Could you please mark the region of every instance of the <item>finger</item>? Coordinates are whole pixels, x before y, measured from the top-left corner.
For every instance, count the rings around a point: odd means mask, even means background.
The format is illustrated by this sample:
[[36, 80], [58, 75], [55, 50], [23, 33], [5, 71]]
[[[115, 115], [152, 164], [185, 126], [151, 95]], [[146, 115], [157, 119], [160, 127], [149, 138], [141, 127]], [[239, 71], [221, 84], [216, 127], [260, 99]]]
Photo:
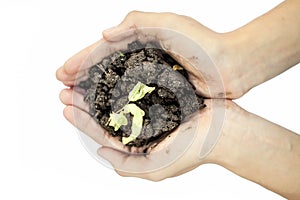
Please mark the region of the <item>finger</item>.
[[58, 80], [62, 81], [65, 85], [69, 86], [73, 86], [78, 84], [81, 80], [85, 80], [89, 76], [88, 72], [89, 68], [96, 64], [100, 63], [103, 59], [112, 54], [119, 51], [127, 50], [128, 44], [133, 42], [137, 40], [137, 36], [133, 36], [125, 39], [119, 42], [110, 42], [103, 40], [101, 40], [93, 45], [85, 49], [74, 56], [65, 63], [63, 67], [59, 68], [56, 73], [56, 76]]
[[[203, 27], [204, 26], [192, 18], [185, 16], [179, 15], [172, 13], [157, 13], [151, 12], [131, 11], [118, 26], [103, 31], [103, 36], [106, 40], [111, 41], [119, 41], [131, 35], [132, 34], [136, 33], [136, 30], [144, 31], [148, 31], [150, 30], [146, 28], [155, 28], [157, 29], [153, 34], [158, 34], [158, 28], [171, 30], [180, 32], [187, 35], [192, 35], [196, 36], [200, 34], [196, 32], [199, 27]], [[179, 23], [173, 23], [177, 21]]]
[[84, 49], [76, 54], [66, 61], [62, 67], [58, 68], [58, 69], [56, 72], [56, 78], [60, 81], [62, 81], [65, 85], [69, 86], [73, 86], [76, 78], [84, 76], [80, 73], [82, 64], [84, 63], [88, 56], [92, 51], [94, 49], [102, 43], [104, 41], [99, 41], [95, 43]]
[[61, 81], [63, 84], [69, 87], [75, 86], [79, 81], [84, 80], [86, 80], [88, 76], [88, 70], [81, 70], [75, 74], [70, 74], [66, 73], [64, 67], [59, 67], [56, 72], [56, 76], [57, 80]]
[[142, 156], [136, 156], [128, 154], [125, 153], [114, 149], [112, 148], [102, 147], [98, 149], [98, 154], [106, 160], [112, 165], [114, 169], [119, 175], [129, 177], [136, 177], [145, 178], [145, 174], [141, 168], [142, 166], [148, 164], [145, 162], [147, 162], [146, 158]]
[[87, 75], [87, 69], [109, 55], [118, 50], [126, 49], [128, 43], [134, 41], [134, 39], [132, 39], [128, 38], [128, 42], [127, 40], [117, 44], [111, 44], [104, 40], [101, 40], [80, 51], [65, 62], [63, 66], [59, 68], [56, 72], [56, 75], [57, 79], [63, 82], [67, 85], [73, 85], [76, 79], [80, 78]]
[[[202, 25], [198, 22], [191, 18], [170, 13], [151, 13], [134, 11], [128, 14], [120, 25], [118, 26], [103, 32], [103, 37], [109, 41], [119, 41], [131, 35], [136, 35], [139, 40], [143, 42], [158, 41], [163, 49], [167, 52], [187, 70], [191, 76], [192, 82], [196, 88], [198, 93], [204, 96], [209, 97], [213, 96], [215, 97], [224, 92], [222, 86], [223, 84], [219, 73], [211, 59], [207, 50], [207, 49], [211, 49], [212, 42], [209, 41], [214, 32], [213, 32]], [[203, 38], [207, 38], [205, 42], [203, 42]], [[179, 23], [174, 23], [175, 21]]]
[[[183, 166], [179, 165], [173, 165], [173, 163], [177, 163], [194, 142], [195, 137], [198, 127], [194, 124], [198, 124], [199, 119], [198, 115], [193, 117], [193, 123], [184, 123], [177, 129], [171, 135], [161, 142], [152, 150], [147, 154], [125, 154], [114, 150], [109, 148], [103, 148], [99, 149], [98, 153], [110, 162], [116, 171], [120, 174], [124, 176], [136, 176], [153, 180], [157, 178], [162, 179], [171, 175], [179, 170]], [[172, 169], [169, 173], [168, 169]], [[195, 155], [199, 155], [195, 153]]]
[[[103, 31], [103, 36], [106, 40], [111, 41], [119, 41], [135, 33], [135, 32], [138, 28], [147, 27], [152, 27], [150, 28], [159, 27], [163, 27], [165, 26], [164, 22], [168, 20], [165, 18], [169, 16], [166, 12], [165, 14], [161, 13], [144, 12], [136, 11], [131, 11], [125, 18], [118, 26], [111, 28], [107, 30]], [[170, 23], [173, 24], [175, 23]]]
[[103, 43], [103, 40], [101, 40], [87, 47], [76, 54], [70, 58], [64, 63], [63, 67], [62, 67], [65, 73], [70, 76], [71, 75], [76, 75], [80, 68], [80, 67], [92, 50], [94, 49], [102, 43]]
[[100, 126], [91, 118], [89, 114], [74, 106], [67, 106], [64, 110], [64, 115], [67, 120], [73, 125], [84, 133], [86, 134], [98, 143], [102, 145], [111, 146], [111, 144], [106, 137], [106, 134], [104, 129]]
[[118, 42], [111, 42], [104, 40], [103, 39], [87, 48], [70, 59], [63, 66], [66, 73], [70, 75], [76, 74], [75, 78], [81, 77], [87, 74], [87, 69], [103, 60], [106, 57], [118, 51], [123, 50], [127, 50], [128, 46], [128, 44], [138, 39], [137, 38], [136, 36], [132, 36]]
[[74, 106], [66, 106], [63, 113], [64, 113], [65, 118], [74, 126], [87, 135], [93, 139], [94, 141], [103, 146], [109, 147], [117, 149], [121, 151], [127, 152], [129, 151], [127, 147], [126, 147], [121, 143], [117, 137], [113, 137], [107, 133], [107, 131], [102, 128], [88, 113]]
[[60, 99], [63, 104], [68, 105], [72, 105], [72, 94], [71, 96], [72, 92], [71, 89], [64, 89], [60, 92], [59, 97]]
[[[104, 147], [100, 147], [97, 152], [98, 154], [106, 160], [112, 165], [114, 169], [119, 169], [120, 167], [121, 166], [125, 164], [126, 160], [128, 157], [129, 156], [124, 153], [111, 148]], [[121, 172], [120, 175], [123, 175]]]
[[76, 76], [76, 74], [70, 74], [66, 73], [64, 66], [63, 66], [59, 68], [58, 68], [56, 72], [56, 77], [59, 81], [66, 82], [72, 80], [74, 80]]
[[75, 86], [75, 81], [66, 81], [62, 83], [64, 84], [64, 85], [68, 87], [72, 87]]
[[182, 169], [187, 163], [181, 159], [180, 159], [172, 164], [164, 167], [157, 168], [151, 171], [148, 171], [149, 167], [148, 166], [154, 165], [159, 166], [157, 163], [162, 161], [163, 157], [153, 156], [156, 158], [146, 157], [144, 156], [127, 154], [114, 149], [105, 147], [98, 148], [98, 154], [103, 158], [109, 162], [117, 173], [122, 176], [127, 177], [136, 177], [145, 179], [153, 181], [159, 181], [170, 177], [174, 177], [180, 175], [197, 167], [200, 164], [196, 164], [191, 167], [186, 168]]
[[75, 74], [70, 74], [66, 73], [64, 67], [61, 67], [57, 69], [56, 73], [56, 77], [59, 81], [63, 82], [66, 85], [72, 85], [73, 87], [75, 80], [79, 77], [81, 77], [86, 76], [87, 78], [87, 72], [82, 70], [78, 72]]
[[72, 89], [63, 89], [60, 93], [59, 97], [60, 97], [61, 102], [66, 105], [71, 105], [81, 109], [82, 110], [86, 112], [88, 112], [89, 108], [87, 103], [84, 102], [84, 99], [83, 95], [77, 92]]

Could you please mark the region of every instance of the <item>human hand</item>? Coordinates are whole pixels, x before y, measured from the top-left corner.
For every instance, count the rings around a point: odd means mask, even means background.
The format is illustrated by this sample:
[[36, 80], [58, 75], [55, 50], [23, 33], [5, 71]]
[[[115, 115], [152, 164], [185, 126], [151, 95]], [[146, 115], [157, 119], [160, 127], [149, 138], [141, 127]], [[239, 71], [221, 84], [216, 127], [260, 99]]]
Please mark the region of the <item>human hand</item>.
[[134, 11], [128, 14], [120, 25], [116, 27], [107, 30], [103, 32], [103, 37], [108, 41], [115, 42], [119, 42], [130, 37], [138, 38], [140, 40], [145, 41], [154, 40], [159, 41], [162, 48], [166, 51], [186, 69], [189, 73], [190, 82], [196, 87], [197, 92], [203, 96], [211, 98], [227, 98], [232, 99], [240, 97], [252, 87], [248, 84], [248, 80], [243, 80], [244, 71], [236, 65], [236, 59], [238, 54], [237, 49], [233, 45], [233, 38], [228, 38], [226, 34], [220, 34], [212, 31], [193, 19], [189, 17], [178, 15], [171, 13], [150, 13]]
[[166, 178], [178, 176], [191, 170], [205, 163], [214, 162], [210, 156], [211, 152], [222, 131], [224, 124], [226, 124], [226, 120], [225, 115], [226, 109], [231, 109], [235, 104], [228, 100], [220, 100], [206, 99], [205, 103], [207, 107], [193, 114], [188, 120], [183, 123], [167, 138], [151, 151], [151, 153], [146, 155], [134, 155], [119, 151], [109, 147], [101, 147], [98, 151], [99, 155], [109, 161], [117, 173], [122, 176], [137, 177], [154, 181], [162, 180]]
[[209, 154], [220, 134], [222, 129], [225, 112], [225, 105], [230, 101], [222, 100], [204, 100], [207, 107], [193, 114], [188, 120], [184, 122], [172, 133], [149, 152], [145, 154], [141, 148], [130, 148], [125, 146], [116, 138], [112, 137], [99, 125], [95, 121], [88, 113], [87, 107], [83, 100], [83, 96], [72, 89], [66, 89], [61, 92], [60, 97], [61, 101], [66, 105], [64, 112], [66, 119], [72, 123], [76, 127], [89, 136], [102, 146], [98, 152], [101, 156], [110, 162], [118, 173], [123, 176], [134, 176], [152, 180], [160, 180], [168, 177], [177, 176], [190, 170], [200, 165], [209, 161]]
[[[245, 92], [243, 84], [239, 82], [238, 76], [233, 72], [237, 72], [226, 66], [232, 66], [227, 52], [226, 40], [221, 35], [210, 30], [191, 18], [168, 13], [157, 14], [153, 13], [131, 12], [118, 27], [103, 32], [104, 39], [94, 44], [77, 54], [76, 57], [66, 62], [64, 66], [59, 69], [57, 75], [58, 79], [68, 86], [73, 86], [75, 80], [79, 73], [84, 73], [83, 69], [92, 65], [94, 60], [99, 60], [118, 50], [123, 50], [127, 48], [127, 44], [133, 41], [138, 40], [144, 43], [152, 41], [156, 41], [160, 43], [161, 47], [180, 63], [188, 72], [190, 81], [196, 88], [196, 90], [200, 95], [211, 98], [236, 98], [240, 96]], [[90, 60], [86, 59], [91, 52], [95, 51], [100, 46], [106, 46], [101, 48], [101, 54], [94, 54]], [[178, 22], [175, 25], [174, 21]]]

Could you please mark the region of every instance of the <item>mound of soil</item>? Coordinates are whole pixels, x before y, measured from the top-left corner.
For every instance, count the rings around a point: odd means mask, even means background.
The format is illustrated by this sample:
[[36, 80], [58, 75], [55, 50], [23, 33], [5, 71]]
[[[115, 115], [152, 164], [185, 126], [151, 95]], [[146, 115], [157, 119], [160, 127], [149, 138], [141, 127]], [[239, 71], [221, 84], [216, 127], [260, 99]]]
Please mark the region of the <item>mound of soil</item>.
[[128, 50], [125, 52], [116, 52], [96, 64], [89, 69], [89, 78], [81, 82], [77, 85], [85, 90], [84, 101], [88, 103], [90, 115], [110, 134], [115, 137], [119, 137], [121, 142], [121, 137], [128, 137], [131, 133], [132, 116], [127, 114], [127, 118], [128, 124], [121, 127], [119, 130], [115, 131], [113, 127], [108, 125], [110, 113], [116, 112], [125, 106], [128, 102], [128, 97], [129, 93], [139, 81], [140, 82], [150, 87], [155, 87], [155, 90], [134, 103], [145, 112], [143, 119], [143, 127], [141, 133], [137, 138], [126, 145], [139, 147], [152, 145], [162, 140], [175, 129], [179, 126], [182, 121], [188, 116], [194, 112], [205, 107], [203, 97], [196, 95], [193, 86], [187, 81], [187, 72], [172, 58], [155, 43], [142, 44], [138, 41], [128, 44]]

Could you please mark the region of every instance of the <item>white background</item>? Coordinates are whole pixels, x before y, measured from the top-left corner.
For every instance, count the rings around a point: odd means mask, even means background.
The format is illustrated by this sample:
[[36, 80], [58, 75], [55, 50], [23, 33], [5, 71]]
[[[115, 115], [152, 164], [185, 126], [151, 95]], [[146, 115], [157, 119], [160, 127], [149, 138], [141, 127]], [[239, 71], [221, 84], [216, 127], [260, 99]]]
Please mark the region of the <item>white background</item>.
[[[1, 90], [0, 181], [0, 199], [35, 199], [95, 199], [114, 198], [130, 199], [134, 198], [151, 199], [173, 198], [212, 199], [280, 199], [283, 198], [216, 165], [204, 165], [182, 176], [155, 183], [141, 179], [120, 177], [112, 170], [100, 164], [90, 156], [80, 143], [75, 129], [63, 118], [62, 113], [63, 106], [58, 99], [59, 92], [64, 86], [55, 79], [55, 70], [63, 64], [65, 60], [81, 49], [101, 38], [101, 31], [105, 29], [118, 24], [130, 10], [157, 11], [168, 11], [191, 16], [205, 25], [218, 32], [224, 32], [234, 30], [269, 10], [278, 4], [279, 0], [264, 1], [258, 0], [237, 1], [231, 0], [211, 0], [193, 1], [171, 0], [153, 0], [149, 1], [141, 0], [75, 1], [5, 1], [1, 0], [0, 5], [0, 39], [1, 71], [0, 86]], [[300, 133], [299, 116], [300, 107], [299, 86], [300, 65], [252, 90], [236, 102], [242, 107], [261, 116], [296, 132]]]

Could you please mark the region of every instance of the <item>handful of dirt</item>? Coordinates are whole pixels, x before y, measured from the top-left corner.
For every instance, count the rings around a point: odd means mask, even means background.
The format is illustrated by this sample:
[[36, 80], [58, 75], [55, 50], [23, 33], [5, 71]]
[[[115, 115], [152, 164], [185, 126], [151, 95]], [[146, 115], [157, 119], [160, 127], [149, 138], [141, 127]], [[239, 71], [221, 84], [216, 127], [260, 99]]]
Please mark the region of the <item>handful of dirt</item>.
[[[115, 52], [98, 63], [92, 66], [89, 70], [89, 76], [87, 80], [80, 82], [78, 86], [85, 90], [84, 100], [89, 106], [89, 113], [108, 133], [115, 137], [119, 137], [121, 142], [126, 146], [147, 147], [160, 142], [179, 126], [181, 122], [194, 112], [205, 107], [204, 101], [203, 97], [196, 95], [193, 86], [187, 81], [187, 72], [171, 57], [165, 52], [155, 43], [142, 44], [138, 41], [128, 44], [128, 50], [121, 52]], [[128, 98], [134, 93], [139, 93], [140, 97], [133, 101], [133, 98]], [[129, 104], [137, 108], [140, 115], [129, 109]], [[146, 92], [137, 87], [150, 88]]]

